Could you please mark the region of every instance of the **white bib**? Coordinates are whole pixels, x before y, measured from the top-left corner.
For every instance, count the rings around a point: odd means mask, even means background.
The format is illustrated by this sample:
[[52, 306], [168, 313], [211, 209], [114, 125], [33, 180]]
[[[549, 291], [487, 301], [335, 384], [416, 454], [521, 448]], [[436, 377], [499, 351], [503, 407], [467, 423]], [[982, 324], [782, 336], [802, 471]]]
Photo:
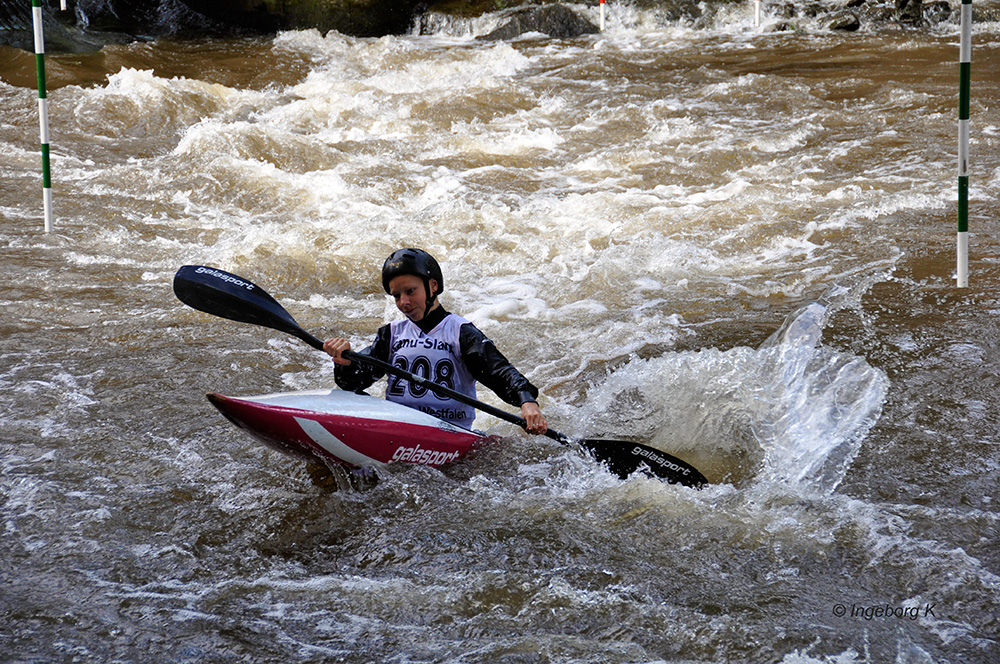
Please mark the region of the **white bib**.
[[[470, 321], [454, 314], [449, 314], [429, 333], [425, 333], [415, 324], [408, 319], [391, 322], [390, 327], [390, 360], [393, 365], [473, 398], [476, 398], [475, 380], [462, 360], [459, 339], [460, 327]], [[470, 430], [475, 416], [475, 409], [453, 399], [439, 395], [427, 388], [390, 375], [385, 399], [411, 407]]]

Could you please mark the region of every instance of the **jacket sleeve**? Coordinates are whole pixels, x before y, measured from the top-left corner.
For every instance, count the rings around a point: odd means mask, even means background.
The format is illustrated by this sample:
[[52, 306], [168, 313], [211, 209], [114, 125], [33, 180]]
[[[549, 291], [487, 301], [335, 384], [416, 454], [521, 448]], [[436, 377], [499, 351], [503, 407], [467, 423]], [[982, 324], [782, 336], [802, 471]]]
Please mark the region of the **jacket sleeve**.
[[484, 334], [473, 323], [465, 323], [460, 329], [459, 341], [463, 358], [475, 379], [491, 390], [507, 403], [520, 407], [523, 403], [537, 400], [538, 390], [519, 372]]
[[[337, 386], [344, 390], [358, 392], [365, 390], [384, 375], [384, 371], [374, 366], [355, 361], [348, 365], [335, 365], [335, 379]], [[389, 326], [385, 325], [377, 331], [375, 341], [369, 346], [358, 353], [389, 362], [390, 335]]]

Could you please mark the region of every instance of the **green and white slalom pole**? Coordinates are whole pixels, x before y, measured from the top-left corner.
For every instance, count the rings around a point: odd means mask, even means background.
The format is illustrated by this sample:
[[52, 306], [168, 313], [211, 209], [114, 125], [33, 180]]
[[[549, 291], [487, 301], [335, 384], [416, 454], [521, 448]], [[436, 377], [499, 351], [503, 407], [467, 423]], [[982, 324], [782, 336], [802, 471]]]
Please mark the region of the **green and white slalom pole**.
[[34, 39], [38, 85], [39, 116], [42, 162], [43, 188], [44, 232], [51, 232], [53, 227], [49, 139], [48, 111], [45, 73], [44, 50], [44, 39], [42, 23], [42, 10], [40, 0], [32, 0]]
[[970, 132], [969, 125], [970, 113], [972, 30], [972, 0], [962, 0], [960, 19], [960, 70], [959, 113], [958, 182], [957, 275], [957, 286], [963, 288], [968, 286], [968, 204], [969, 182], [969, 142]]

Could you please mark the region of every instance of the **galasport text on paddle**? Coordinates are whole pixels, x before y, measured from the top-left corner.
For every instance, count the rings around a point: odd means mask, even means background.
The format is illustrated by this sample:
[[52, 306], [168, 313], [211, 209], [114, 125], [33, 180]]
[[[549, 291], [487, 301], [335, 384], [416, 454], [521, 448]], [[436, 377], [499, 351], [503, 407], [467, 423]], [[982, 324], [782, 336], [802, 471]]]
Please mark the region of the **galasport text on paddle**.
[[[245, 278], [211, 267], [187, 265], [180, 268], [175, 275], [173, 286], [175, 294], [181, 302], [197, 310], [231, 320], [267, 327], [295, 336], [317, 349], [322, 350], [323, 342], [303, 329], [279, 303], [261, 288]], [[638, 470], [673, 483], [696, 488], [707, 483], [705, 477], [691, 465], [671, 455], [646, 445], [627, 441], [596, 439], [572, 439], [550, 428], [545, 435], [565, 445], [578, 445], [622, 479]], [[523, 428], [527, 426], [524, 419], [376, 358], [347, 350], [342, 356], [347, 359], [375, 366], [387, 373], [412, 382], [443, 396], [451, 398]]]

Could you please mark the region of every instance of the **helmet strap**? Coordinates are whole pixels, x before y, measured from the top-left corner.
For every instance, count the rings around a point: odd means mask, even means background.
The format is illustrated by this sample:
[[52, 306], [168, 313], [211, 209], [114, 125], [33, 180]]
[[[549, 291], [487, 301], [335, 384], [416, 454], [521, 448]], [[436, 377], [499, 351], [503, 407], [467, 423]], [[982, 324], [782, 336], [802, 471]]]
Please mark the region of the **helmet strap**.
[[427, 313], [431, 308], [433, 306], [437, 296], [437, 292], [432, 292], [430, 284], [430, 279], [426, 277], [423, 279], [425, 287], [425, 291], [427, 295], [425, 302], [425, 310], [424, 315], [426, 316]]

